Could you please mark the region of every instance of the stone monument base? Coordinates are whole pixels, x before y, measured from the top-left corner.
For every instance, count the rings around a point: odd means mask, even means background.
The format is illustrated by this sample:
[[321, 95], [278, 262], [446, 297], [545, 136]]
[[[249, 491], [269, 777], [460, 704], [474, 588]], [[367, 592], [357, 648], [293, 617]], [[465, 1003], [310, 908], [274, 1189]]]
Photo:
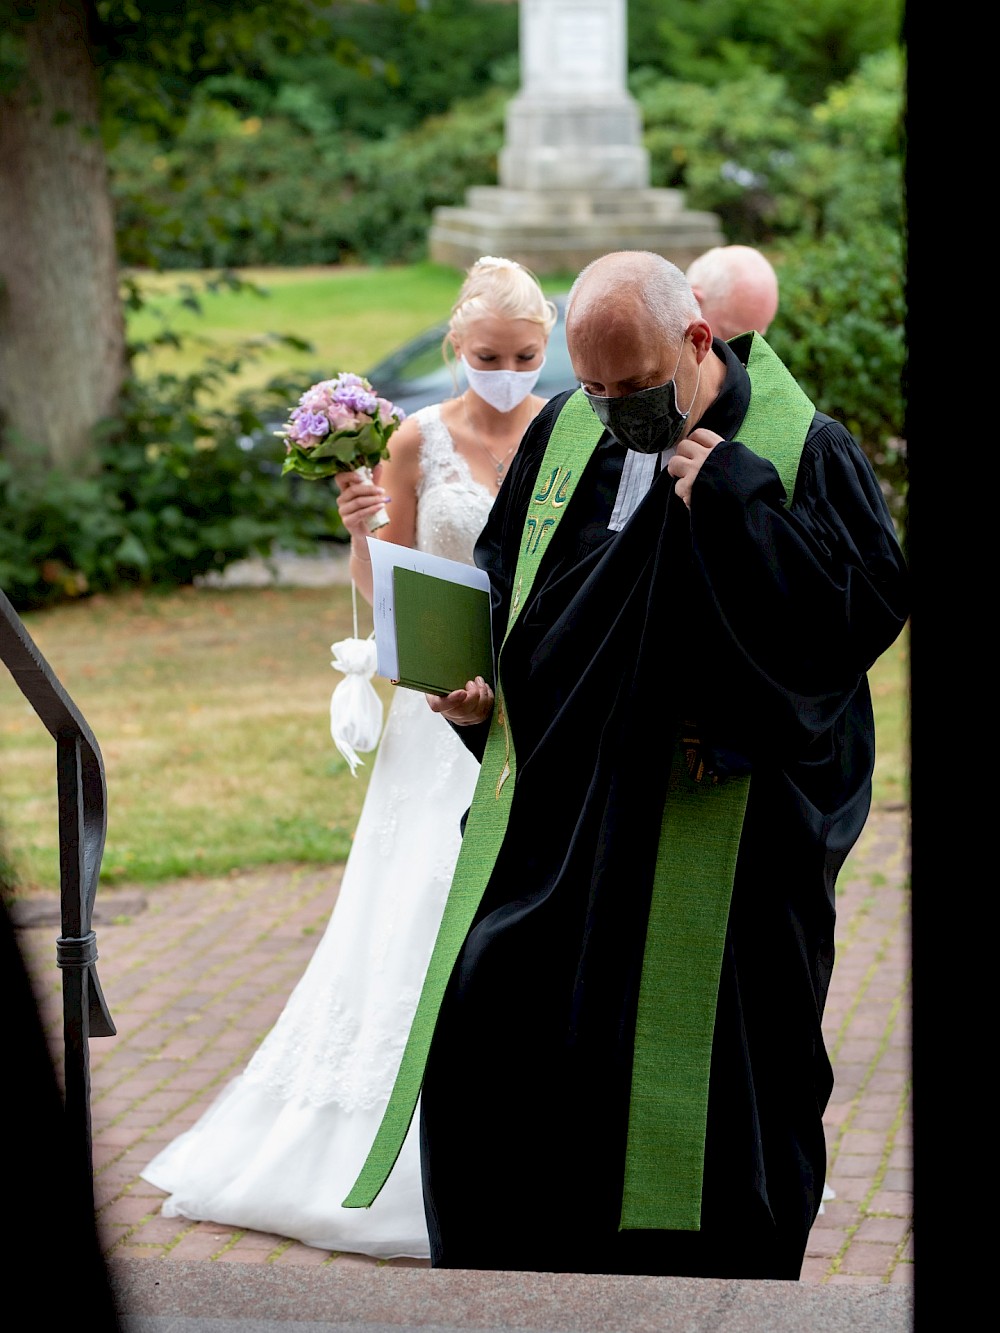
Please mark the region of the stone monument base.
[[431, 261], [464, 270], [485, 253], [513, 258], [538, 274], [574, 274], [592, 260], [614, 250], [647, 250], [664, 256], [683, 269], [709, 247], [726, 244], [716, 214], [685, 211], [681, 191], [667, 189], [581, 190], [567, 189], [529, 190], [485, 186], [468, 189], [464, 207], [437, 207], [427, 239]]

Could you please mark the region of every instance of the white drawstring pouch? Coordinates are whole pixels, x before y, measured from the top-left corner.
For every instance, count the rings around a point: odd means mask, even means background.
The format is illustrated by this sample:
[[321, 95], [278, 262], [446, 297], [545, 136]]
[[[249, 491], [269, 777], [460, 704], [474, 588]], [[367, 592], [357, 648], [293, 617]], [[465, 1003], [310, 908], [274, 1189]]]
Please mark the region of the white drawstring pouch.
[[332, 739], [349, 766], [352, 776], [356, 776], [358, 766], [364, 763], [358, 755], [374, 750], [380, 738], [383, 722], [382, 702], [371, 681], [377, 666], [377, 650], [373, 633], [366, 639], [357, 638], [357, 617], [355, 600], [354, 637], [331, 644], [332, 667], [345, 675], [333, 690], [330, 703], [330, 726]]

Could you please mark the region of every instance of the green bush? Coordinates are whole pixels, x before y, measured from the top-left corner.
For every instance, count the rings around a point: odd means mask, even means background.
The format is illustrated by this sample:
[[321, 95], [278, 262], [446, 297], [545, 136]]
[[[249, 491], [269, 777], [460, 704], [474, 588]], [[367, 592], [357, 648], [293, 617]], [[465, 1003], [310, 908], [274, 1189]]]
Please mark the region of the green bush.
[[[183, 129], [167, 148], [134, 135], [123, 136], [110, 153], [122, 259], [128, 265], [163, 268], [404, 262], [423, 257], [433, 209], [461, 202], [469, 185], [495, 182], [509, 88], [499, 85], [405, 131], [390, 130], [377, 140], [362, 139], [340, 127], [312, 86], [283, 84], [272, 94], [238, 95], [231, 81], [215, 79], [193, 98]], [[901, 226], [901, 139], [904, 64], [897, 48], [863, 58], [847, 80], [829, 87], [822, 101], [810, 108], [794, 99], [785, 76], [753, 65], [718, 86], [664, 78], [648, 66], [629, 81], [642, 111], [653, 186], [683, 189], [688, 208], [716, 212], [728, 240], [763, 245], [782, 238], [848, 234], [859, 225]]]
[[[111, 154], [113, 191], [116, 203], [119, 255], [123, 264], [157, 269], [208, 268], [339, 263], [349, 244], [338, 227], [338, 210], [348, 156], [345, 143], [337, 132], [310, 134], [288, 116], [238, 118], [232, 110], [213, 107], [211, 115], [194, 114], [169, 150], [138, 138], [123, 139]], [[207, 121], [214, 122], [214, 132], [207, 133]]]
[[268, 555], [276, 547], [314, 552], [318, 540], [345, 538], [332, 484], [304, 483], [279, 475], [284, 448], [272, 433], [276, 423], [283, 423], [301, 388], [275, 379], [264, 392], [244, 396], [233, 411], [211, 406], [212, 398], [241, 363], [210, 360], [199, 373], [183, 377], [160, 375], [147, 382], [129, 381], [118, 418], [102, 427], [99, 444], [100, 472], [90, 479], [55, 470], [26, 472], [0, 460], [0, 585], [18, 610], [38, 608], [70, 598], [127, 585], [176, 586], [253, 554]]
[[822, 102], [808, 109], [793, 101], [783, 76], [751, 68], [741, 78], [715, 88], [664, 80], [646, 73], [632, 81], [642, 106], [655, 183], [684, 189], [688, 207], [718, 212], [729, 241], [762, 245], [780, 273], [781, 302], [768, 339], [820, 408], [845, 423], [864, 447], [877, 472], [895, 516], [901, 520], [906, 494], [906, 447], [903, 438], [903, 373], [905, 353], [905, 302], [902, 247], [901, 119], [903, 96], [903, 64], [900, 52], [893, 48], [864, 58], [850, 77], [827, 90]]
[[399, 260], [409, 263], [426, 257], [427, 234], [435, 207], [461, 204], [468, 186], [496, 182], [498, 153], [503, 145], [503, 121], [507, 94], [494, 90], [473, 101], [458, 104], [447, 115], [430, 119], [416, 130], [367, 146], [351, 156], [346, 197], [340, 208], [341, 226], [355, 255], [364, 262]]
[[385, 5], [355, 0], [331, 10], [331, 26], [340, 40], [353, 43], [362, 57], [356, 62], [337, 60], [321, 48], [288, 56], [269, 54], [263, 58], [270, 79], [279, 86], [279, 96], [287, 96], [290, 90], [307, 94], [312, 104], [321, 103], [335, 126], [348, 135], [371, 141], [413, 129], [430, 117], [444, 114], [455, 102], [476, 97], [486, 86], [518, 87], [518, 6], [470, 0], [420, 0], [416, 3]]
[[717, 90], [745, 76], [751, 66], [786, 76], [794, 98], [804, 105], [822, 100], [830, 84], [847, 78], [865, 56], [900, 40], [903, 0], [810, 0], [809, 5], [790, 0], [672, 0], [669, 5], [650, 5], [647, 0], [630, 0], [628, 18], [629, 67], [651, 67], [661, 76]]
[[902, 519], [906, 493], [903, 380], [905, 352], [905, 306], [902, 247], [900, 232], [884, 227], [859, 228], [849, 237], [833, 236], [772, 255], [779, 278], [781, 296], [778, 316], [768, 332], [768, 341], [819, 408], [844, 423], [860, 442], [878, 474], [895, 518]]
[[810, 108], [793, 99], [784, 76], [755, 68], [716, 88], [654, 77], [647, 69], [630, 83], [642, 109], [653, 185], [684, 189], [687, 207], [718, 213], [728, 240], [755, 245], [786, 237], [815, 238], [831, 234], [850, 235], [855, 228], [872, 225], [901, 228], [902, 192], [900, 141], [903, 98], [903, 64], [900, 52], [895, 47], [864, 59], [848, 79], [828, 89], [824, 100]]
[[[212, 74], [186, 84], [169, 129], [156, 134], [147, 121], [121, 118], [109, 157], [123, 263], [162, 268], [405, 261], [421, 255], [433, 207], [460, 202], [468, 185], [495, 181], [504, 105], [518, 85], [515, 12], [466, 0], [436, 0], [405, 14], [351, 2], [331, 10], [331, 34], [367, 57], [343, 60], [321, 45], [291, 53], [263, 44], [255, 70]], [[683, 189], [690, 208], [717, 212], [729, 239], [755, 244], [801, 233], [815, 237], [872, 220], [898, 226], [900, 210], [900, 130], [904, 67], [895, 18], [880, 0], [826, 0], [803, 11], [784, 0], [683, 0], [684, 20], [634, 7], [630, 16], [631, 88], [641, 105], [654, 185]]]
[[724, 233], [730, 241], [756, 245], [784, 229], [781, 210], [785, 177], [803, 137], [807, 112], [790, 98], [784, 77], [755, 68], [741, 78], [715, 88], [646, 76], [633, 79], [631, 86], [641, 108], [645, 127], [644, 142], [650, 156], [651, 183], [655, 186], [682, 189], [688, 208], [718, 213]]
[[433, 208], [461, 200], [468, 185], [495, 180], [507, 93], [496, 89], [416, 128], [372, 143], [350, 139], [323, 126], [312, 132], [287, 115], [241, 117], [228, 105], [196, 103], [181, 135], [168, 150], [135, 136], [120, 141], [111, 154], [120, 257], [126, 265], [164, 269], [333, 264], [346, 261], [395, 262], [423, 258]]

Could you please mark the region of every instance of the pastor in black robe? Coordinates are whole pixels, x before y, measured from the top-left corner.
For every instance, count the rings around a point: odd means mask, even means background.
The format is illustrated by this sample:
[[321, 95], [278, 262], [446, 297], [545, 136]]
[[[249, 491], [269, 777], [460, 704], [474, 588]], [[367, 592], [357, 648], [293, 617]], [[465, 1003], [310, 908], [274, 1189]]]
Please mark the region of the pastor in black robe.
[[[866, 671], [900, 633], [908, 611], [904, 561], [877, 479], [851, 435], [819, 412], [809, 428], [790, 506], [775, 468], [737, 439], [750, 395], [749, 379], [733, 347], [714, 341], [728, 372], [719, 395], [697, 424], [724, 437], [701, 467], [687, 510], [664, 469], [621, 532], [608, 531], [625, 452], [608, 433], [598, 444], [543, 559], [528, 601], [502, 649], [500, 672], [518, 765], [507, 831], [481, 905], [451, 975], [431, 1045], [422, 1091], [421, 1145], [432, 1264], [452, 1268], [797, 1278], [826, 1175], [823, 1115], [833, 1083], [820, 1025], [834, 958], [835, 878], [869, 815], [875, 732]], [[712, 1047], [700, 1230], [619, 1230], [637, 998], [661, 811], [677, 728], [694, 721], [705, 771], [719, 779], [751, 774], [724, 949]], [[565, 394], [545, 406], [523, 441], [474, 552], [493, 589], [495, 643], [502, 643], [524, 518], [546, 444]], [[455, 729], [481, 758], [488, 726]]]

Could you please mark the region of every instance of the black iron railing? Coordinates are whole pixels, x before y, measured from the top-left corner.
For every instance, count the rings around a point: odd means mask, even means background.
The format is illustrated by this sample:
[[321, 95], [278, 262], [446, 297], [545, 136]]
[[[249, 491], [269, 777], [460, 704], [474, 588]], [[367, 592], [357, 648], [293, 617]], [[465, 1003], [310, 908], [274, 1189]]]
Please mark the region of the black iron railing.
[[70, 1141], [78, 1148], [88, 1181], [92, 1181], [89, 1037], [114, 1036], [116, 1032], [98, 980], [96, 936], [91, 924], [107, 827], [106, 781], [102, 754], [90, 728], [36, 646], [8, 598], [0, 590], [0, 657], [34, 711], [56, 742], [61, 901], [61, 933], [56, 942], [56, 961], [63, 976], [63, 1021], [65, 1064], [65, 1103]]

